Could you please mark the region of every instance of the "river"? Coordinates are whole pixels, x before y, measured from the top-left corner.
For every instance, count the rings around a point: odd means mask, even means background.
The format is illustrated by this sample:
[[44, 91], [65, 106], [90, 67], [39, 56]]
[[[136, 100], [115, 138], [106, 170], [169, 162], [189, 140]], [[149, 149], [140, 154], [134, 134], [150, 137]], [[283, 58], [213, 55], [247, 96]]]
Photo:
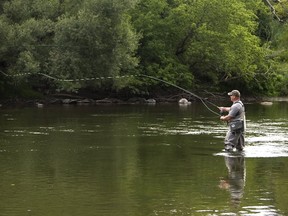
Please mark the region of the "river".
[[247, 117], [246, 146], [243, 155], [231, 155], [223, 154], [223, 140], [228, 127], [216, 115], [210, 112], [199, 102], [188, 106], [180, 106], [174, 104], [137, 105], [44, 106], [43, 108], [31, 107], [0, 109], [0, 216], [40, 215], [45, 216], [139, 216], [194, 215], [288, 215], [288, 167], [288, 102], [275, 101], [272, 105], [266, 106], [256, 103], [246, 104]]

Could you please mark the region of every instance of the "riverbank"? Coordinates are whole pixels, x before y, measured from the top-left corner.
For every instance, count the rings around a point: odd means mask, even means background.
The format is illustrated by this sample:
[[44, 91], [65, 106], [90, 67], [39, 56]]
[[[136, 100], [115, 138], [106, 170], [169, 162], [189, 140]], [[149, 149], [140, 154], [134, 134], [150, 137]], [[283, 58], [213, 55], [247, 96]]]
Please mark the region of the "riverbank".
[[[59, 105], [77, 104], [81, 105], [85, 104], [89, 105], [98, 104], [145, 104], [170, 103], [178, 103], [182, 99], [187, 99], [187, 102], [190, 103], [200, 101], [200, 98], [205, 101], [216, 103], [222, 103], [229, 100], [227, 96], [223, 94], [219, 93], [208, 93], [202, 94], [199, 98], [189, 94], [183, 93], [185, 94], [164, 95], [149, 97], [140, 96], [127, 98], [119, 97], [108, 97], [98, 98], [92, 96], [88, 97], [84, 95], [70, 94], [58, 94], [46, 96], [42, 98], [35, 98], [31, 99], [17, 98], [6, 99], [0, 100], [0, 107], [26, 106], [34, 106]], [[288, 98], [284, 97], [277, 97], [273, 98], [267, 97], [246, 97], [244, 96], [240, 98], [244, 103], [265, 102], [284, 101], [288, 101]]]

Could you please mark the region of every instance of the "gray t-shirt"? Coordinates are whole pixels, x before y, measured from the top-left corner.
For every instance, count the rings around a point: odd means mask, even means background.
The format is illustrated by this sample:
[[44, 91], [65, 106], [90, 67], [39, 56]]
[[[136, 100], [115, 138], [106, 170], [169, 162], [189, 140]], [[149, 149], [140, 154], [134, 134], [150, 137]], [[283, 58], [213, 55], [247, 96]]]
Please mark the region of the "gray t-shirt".
[[242, 101], [238, 100], [237, 102], [236, 100], [230, 108], [230, 110], [228, 115], [232, 117], [231, 121], [235, 121], [242, 120], [244, 119], [245, 109], [243, 104]]

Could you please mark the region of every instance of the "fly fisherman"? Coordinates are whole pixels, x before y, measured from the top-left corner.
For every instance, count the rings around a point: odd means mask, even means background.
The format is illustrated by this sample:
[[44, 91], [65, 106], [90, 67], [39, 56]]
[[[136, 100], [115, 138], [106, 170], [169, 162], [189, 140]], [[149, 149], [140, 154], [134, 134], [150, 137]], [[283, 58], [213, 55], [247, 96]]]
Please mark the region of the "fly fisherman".
[[245, 145], [244, 142], [245, 142], [243, 132], [244, 134], [245, 128], [245, 109], [243, 104], [241, 100], [240, 99], [240, 92], [237, 90], [233, 90], [227, 94], [230, 96], [230, 99], [233, 103], [231, 107], [217, 107], [219, 108], [221, 113], [228, 112], [228, 114], [226, 115], [221, 115], [220, 120], [225, 121], [226, 121], [229, 127], [225, 139], [224, 144], [225, 151], [231, 152], [235, 150], [242, 151]]

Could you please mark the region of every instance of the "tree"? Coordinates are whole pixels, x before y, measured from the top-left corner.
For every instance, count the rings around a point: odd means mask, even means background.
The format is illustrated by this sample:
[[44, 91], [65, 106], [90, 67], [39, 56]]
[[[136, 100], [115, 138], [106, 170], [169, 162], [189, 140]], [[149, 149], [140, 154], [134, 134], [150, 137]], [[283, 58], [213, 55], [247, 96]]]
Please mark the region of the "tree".
[[176, 15], [177, 12], [173, 12], [174, 4], [179, 5], [175, 2], [162, 0], [141, 0], [134, 11], [132, 13], [132, 22], [136, 29], [141, 33], [142, 37], [140, 41], [140, 46], [138, 50], [138, 54], [140, 58], [140, 65], [141, 73], [145, 73], [149, 75], [158, 77], [162, 79], [176, 84], [180, 84], [184, 86], [191, 86], [193, 79], [193, 75], [189, 70], [189, 66], [184, 64], [178, 54], [181, 48], [181, 43], [185, 43], [185, 39], [181, 41], [187, 31], [185, 24], [187, 24], [187, 14], [178, 13], [179, 16]]
[[133, 2], [128, 0], [116, 1], [102, 0], [94, 1], [90, 0], [83, 3], [83, 8], [73, 15], [63, 15], [60, 19], [56, 26], [54, 42], [56, 47], [51, 51], [50, 55], [51, 75], [67, 79], [75, 79], [119, 75], [122, 71], [126, 73], [137, 65], [137, 59], [134, 55], [138, 41], [138, 37], [129, 24], [129, 17], [126, 13], [127, 9], [133, 6]]
[[183, 83], [183, 79], [186, 79], [186, 84], [195, 82], [201, 85], [206, 83], [210, 85], [217, 86], [221, 83], [227, 86], [234, 84], [233, 80], [241, 80], [240, 85], [246, 84], [253, 80], [256, 74], [267, 66], [264, 60], [267, 50], [261, 46], [261, 40], [256, 36], [257, 24], [257, 17], [254, 11], [255, 9], [251, 10], [244, 2], [237, 0], [226, 0], [220, 1], [212, 0], [194, 1], [192, 0], [183, 2], [179, 0], [169, 1], [142, 0], [133, 15], [133, 24], [143, 35], [139, 52], [141, 59], [141, 65], [148, 74], [162, 77], [176, 83]]
[[[6, 1], [3, 6], [3, 13], [0, 19], [7, 27], [5, 31], [6, 41], [1, 45], [5, 48], [2, 59], [1, 70], [10, 76], [10, 78], [16, 85], [21, 84], [17, 81], [25, 82], [33, 85], [33, 77], [44, 70], [45, 62], [48, 58], [49, 50], [47, 46], [51, 45], [54, 29], [55, 18], [58, 12], [58, 1], [45, 1], [41, 0], [33, 1], [32, 0], [24, 1], [15, 0], [13, 1]], [[32, 79], [27, 74], [32, 74]], [[35, 83], [40, 83], [38, 79]], [[43, 8], [44, 5], [45, 11]]]
[[[5, 60], [6, 67], [1, 67], [4, 71], [11, 75], [22, 73], [37, 74], [42, 74], [49, 75], [41, 78], [43, 80], [48, 77], [55, 77], [53, 81], [62, 80], [59, 82], [54, 82], [59, 89], [72, 90], [76, 88], [85, 87], [87, 83], [83, 83], [77, 82], [73, 83], [63, 82], [63, 79], [73, 79], [78, 80], [82, 78], [86, 78], [104, 76], [114, 76], [123, 73], [127, 73], [134, 68], [138, 61], [134, 54], [138, 44], [138, 37], [129, 23], [130, 16], [126, 13], [135, 3], [135, 1], [129, 0], [93, 0], [65, 2], [60, 0], [29, 0], [25, 1], [17, 0], [12, 0], [5, 3], [3, 7], [5, 12], [2, 16], [3, 23], [6, 23], [11, 32], [5, 46], [7, 52], [2, 55], [11, 56]], [[112, 82], [112, 87], [117, 82]], [[13, 55], [8, 55], [9, 51]]]

